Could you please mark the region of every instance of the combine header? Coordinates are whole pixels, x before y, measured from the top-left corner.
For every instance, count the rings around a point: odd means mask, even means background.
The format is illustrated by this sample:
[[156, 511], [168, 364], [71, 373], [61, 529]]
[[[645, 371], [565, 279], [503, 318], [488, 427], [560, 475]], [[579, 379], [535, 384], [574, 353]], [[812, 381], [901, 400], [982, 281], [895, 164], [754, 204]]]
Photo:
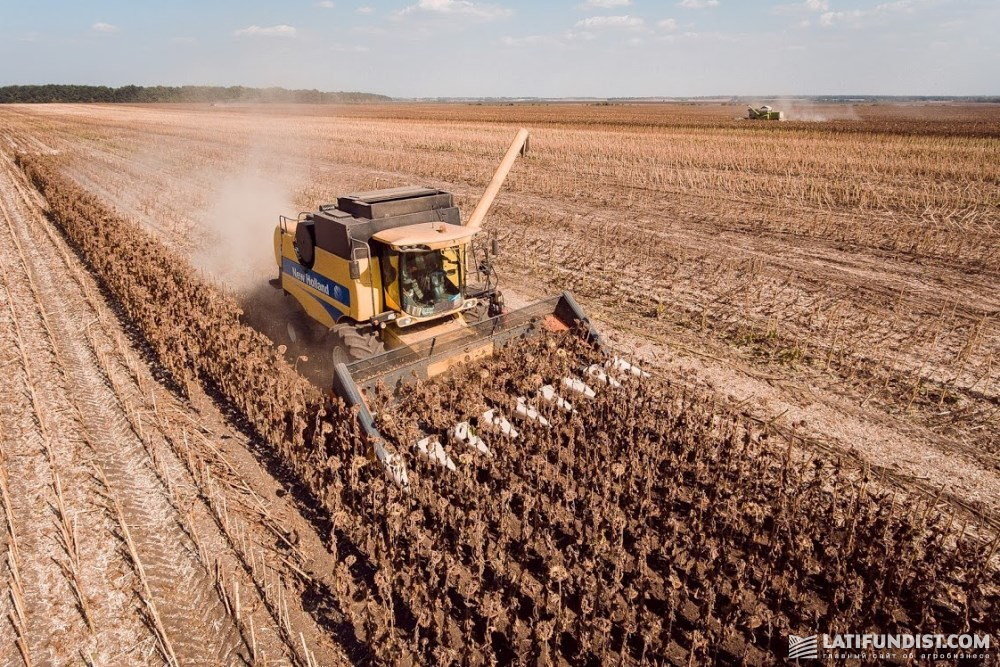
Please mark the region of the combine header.
[[[453, 366], [487, 358], [501, 347], [541, 332], [575, 330], [600, 349], [603, 343], [570, 292], [509, 313], [505, 307], [490, 260], [498, 253], [497, 242], [478, 243], [483, 221], [517, 157], [526, 153], [529, 133], [520, 129], [475, 209], [464, 225], [450, 193], [428, 187], [405, 187], [346, 195], [314, 212], [300, 214], [296, 220], [281, 217], [274, 234], [275, 258], [280, 271], [276, 285], [297, 299], [308, 319], [302, 322], [289, 321], [289, 336], [295, 341], [304, 327], [322, 327], [334, 364], [333, 393], [358, 410], [358, 419], [374, 453], [398, 485], [408, 486], [406, 468], [399, 456], [387, 450], [364, 396], [380, 383], [394, 392], [406, 382], [436, 377]], [[540, 416], [527, 397], [512, 397], [511, 405], [495, 405], [475, 423], [455, 424], [449, 439], [486, 453], [490, 451], [478, 427], [491, 427], [506, 435], [516, 431], [506, 417], [535, 419]], [[569, 406], [562, 394], [595, 395], [582, 377], [566, 377], [542, 391], [542, 399]], [[413, 444], [417, 452], [448, 467], [455, 467], [438, 438], [430, 435]], [[612, 383], [611, 370], [633, 372], [631, 364], [608, 356], [607, 367], [582, 368], [580, 374]]]
[[769, 106], [763, 106], [756, 108], [748, 106], [747, 119], [752, 120], [775, 120], [780, 121], [784, 120], [784, 113], [773, 109]]

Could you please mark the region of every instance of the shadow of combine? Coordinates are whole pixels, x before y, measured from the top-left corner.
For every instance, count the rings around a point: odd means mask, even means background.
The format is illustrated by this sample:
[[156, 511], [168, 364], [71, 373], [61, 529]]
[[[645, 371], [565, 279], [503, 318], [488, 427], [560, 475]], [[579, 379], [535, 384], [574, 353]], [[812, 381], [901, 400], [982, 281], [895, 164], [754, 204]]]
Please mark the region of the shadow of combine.
[[269, 337], [277, 346], [285, 346], [285, 358], [300, 374], [320, 389], [326, 390], [331, 387], [334, 368], [330, 343], [327, 339], [327, 331], [308, 317], [294, 298], [265, 282], [257, 286], [236, 295], [244, 312], [243, 322]]

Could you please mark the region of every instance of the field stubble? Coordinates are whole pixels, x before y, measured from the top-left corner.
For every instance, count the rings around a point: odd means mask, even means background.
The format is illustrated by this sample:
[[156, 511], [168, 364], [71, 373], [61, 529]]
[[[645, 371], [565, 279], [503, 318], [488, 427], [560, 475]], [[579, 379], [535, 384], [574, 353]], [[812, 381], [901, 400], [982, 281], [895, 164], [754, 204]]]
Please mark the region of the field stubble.
[[[235, 457], [224, 442], [206, 440], [206, 434], [228, 431], [220, 416], [191, 409], [157, 381], [128, 336], [131, 326], [122, 326], [96, 283], [42, 213], [44, 203], [5, 154], [0, 155], [2, 270], [0, 300], [3, 340], [3, 398], [0, 402], [0, 503], [5, 529], [0, 535], [0, 661], [4, 664], [239, 664], [308, 665], [302, 636], [282, 631], [293, 623], [313, 644], [316, 632], [301, 622], [301, 607], [269, 613], [267, 596], [300, 594], [294, 568], [303, 564], [297, 549], [274, 547], [277, 504], [262, 498], [252, 473], [233, 478]], [[329, 664], [337, 659], [314, 646]]]
[[[527, 664], [691, 663], [768, 664], [784, 651], [786, 635], [819, 626], [839, 631], [862, 627], [948, 632], [994, 632], [997, 597], [990, 564], [998, 543], [972, 534], [935, 509], [935, 500], [916, 501], [884, 490], [880, 481], [820, 458], [771, 444], [768, 434], [697, 392], [656, 379], [634, 379], [577, 402], [573, 413], [545, 411], [554, 428], [524, 423], [519, 440], [508, 440], [484, 426], [495, 456], [458, 455], [463, 470], [451, 476], [410, 456], [412, 489], [404, 494], [366, 457], [355, 420], [338, 405], [310, 390], [267, 345], [247, 345], [261, 335], [242, 324], [234, 302], [184, 271], [179, 258], [163, 248], [156, 263], [138, 263], [160, 242], [136, 230], [36, 158], [23, 163], [67, 233], [156, 350], [163, 365], [188, 393], [200, 381], [215, 387], [265, 435], [298, 474], [332, 524], [327, 543], [337, 565], [320, 575], [326, 595], [321, 615], [353, 659], [383, 663], [488, 664], [518, 659]], [[527, 393], [598, 360], [595, 350], [570, 331], [506, 349], [485, 368], [464, 368], [456, 381], [417, 385], [395, 402], [372, 397], [383, 429], [396, 451], [407, 453], [419, 430], [442, 434], [448, 426]], [[170, 298], [147, 299], [149, 286], [172, 284]]]
[[[1000, 312], [996, 193], [1000, 179], [997, 108], [989, 105], [856, 107], [853, 121], [755, 124], [733, 120], [734, 109], [709, 105], [550, 106], [394, 105], [382, 107], [163, 108], [59, 107], [16, 112], [14, 140], [59, 150], [77, 180], [145, 225], [185, 255], [217, 247], [219, 256], [198, 257], [198, 266], [237, 290], [270, 276], [269, 236], [272, 218], [260, 211], [284, 200], [288, 214], [349, 191], [424, 181], [453, 190], [468, 208], [487, 179], [514, 122], [537, 126], [530, 155], [514, 170], [489, 225], [507, 247], [499, 266], [511, 290], [530, 297], [570, 287], [631, 346], [657, 341], [657, 362], [681, 356], [731, 371], [722, 390], [739, 403], [781, 389], [771, 418], [787, 409], [784, 425], [833, 420], [823, 411], [850, 412], [860, 405], [866, 419], [901, 434], [896, 452], [919, 446], [993, 472], [998, 464]], [[260, 249], [240, 248], [257, 272], [230, 277], [227, 237], [257, 237]], [[1000, 510], [1000, 494], [959, 474], [958, 492]], [[889, 464], [871, 433], [860, 447], [869, 462]], [[847, 450], [864, 426], [850, 433], [822, 432]], [[900, 473], [920, 477], [926, 462], [903, 461]], [[257, 322], [274, 337], [281, 326]], [[936, 475], [930, 484], [947, 483], [947, 475]]]
[[[235, 327], [215, 344], [205, 339], [220, 321], [236, 322], [232, 306], [189, 292], [175, 257], [158, 264], [175, 288], [175, 304], [142, 304], [142, 285], [120, 284], [117, 292], [181, 385], [206, 379], [216, 384], [286, 456], [329, 512], [334, 525], [330, 546], [344, 556], [330, 584], [332, 615], [345, 645], [366, 644], [380, 659], [467, 659], [518, 654], [583, 663], [623, 657], [766, 662], [786, 631], [880, 625], [956, 627], [955, 604], [986, 627], [995, 616], [996, 593], [981, 585], [992, 545], [939, 518], [930, 501], [891, 496], [867, 473], [847, 472], [821, 457], [770, 445], [741, 418], [688, 389], [658, 385], [631, 389], [573, 417], [560, 433], [533, 432], [530, 447], [502, 446], [496, 460], [464, 462], [478, 472], [450, 479], [419, 467], [414, 496], [402, 497], [346, 446], [357, 435], [336, 417], [336, 406], [310, 406], [310, 391], [280, 370], [274, 382], [225, 365], [282, 367], [278, 359], [254, 351], [252, 334]], [[524, 292], [572, 286], [629, 341], [642, 334], [809, 387], [820, 380], [888, 417], [898, 415], [946, 441], [925, 443], [995, 472], [996, 306], [987, 285], [997, 266], [988, 246], [996, 220], [984, 183], [996, 178], [996, 139], [986, 131], [952, 135], [931, 124], [880, 121], [864, 126], [893, 155], [915, 146], [911, 164], [892, 166], [919, 183], [878, 194], [885, 164], [853, 144], [866, 133], [802, 126], [763, 130], [723, 121], [643, 125], [612, 117], [596, 130], [547, 120], [524, 170], [516, 174], [492, 224], [507, 242], [507, 269]], [[455, 190], [465, 204], [488, 174], [508, 127], [483, 121], [394, 123], [410, 109], [345, 113], [376, 118], [288, 117], [226, 112], [70, 108], [15, 117], [13, 140], [30, 146], [33, 133], [64, 155], [62, 163], [101, 196], [123, 194], [123, 207], [178, 251], [198, 244], [203, 223], [176, 202], [212, 200], [219, 159], [230, 156], [264, 174], [310, 173], [311, 180], [293, 195], [304, 209], [344, 191], [429, 179]], [[384, 427], [402, 448], [413, 434], [393, 426], [417, 415], [435, 428], [481, 409], [459, 396], [425, 391], [409, 398], [412, 416], [384, 410]], [[488, 375], [467, 374], [466, 382], [497, 398], [501, 389], [536, 390], [536, 376], [523, 377], [502, 357]], [[954, 163], [933, 173], [946, 182], [927, 198], [919, 161], [938, 157], [945, 150]], [[82, 220], [112, 216], [88, 199], [85, 205], [63, 202]], [[288, 388], [307, 401], [303, 407], [269, 405], [266, 398]], [[747, 158], [748, 146], [794, 162], [780, 166]], [[815, 151], [837, 140], [849, 144], [834, 152], [825, 172]], [[518, 599], [514, 616], [504, 619], [490, 604], [500, 599]], [[133, 209], [161, 178], [153, 212]], [[810, 576], [792, 578], [772, 572], [774, 552], [788, 568]], [[290, 156], [275, 149], [290, 135], [306, 154]], [[649, 534], [675, 550], [665, 557], [643, 541]], [[899, 218], [893, 236], [867, 229], [868, 216], [886, 228]], [[502, 503], [484, 503], [495, 483], [505, 489]], [[41, 166], [35, 166], [36, 183], [59, 182]], [[981, 171], [965, 190], [954, 184], [976, 169]], [[800, 524], [812, 537], [800, 540], [788, 527]], [[715, 584], [724, 576], [740, 584], [720, 591]], [[870, 602], [844, 598], [843, 590], [857, 591]], [[148, 143], [151, 133], [164, 149], [153, 155]], [[313, 444], [296, 451], [295, 432]], [[593, 488], [580, 488], [579, 479], [604, 480]], [[105, 276], [120, 257], [95, 270]], [[558, 366], [544, 347], [535, 354]], [[62, 182], [48, 198], [73, 188]], [[166, 177], [146, 168], [162, 163]]]

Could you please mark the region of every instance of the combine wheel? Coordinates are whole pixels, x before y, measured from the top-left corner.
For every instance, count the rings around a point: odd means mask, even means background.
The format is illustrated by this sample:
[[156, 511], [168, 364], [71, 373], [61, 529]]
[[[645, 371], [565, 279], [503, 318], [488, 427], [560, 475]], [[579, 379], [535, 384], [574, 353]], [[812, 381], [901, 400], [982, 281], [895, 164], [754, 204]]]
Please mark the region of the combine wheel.
[[327, 337], [332, 349], [332, 355], [334, 363], [343, 363], [347, 364], [382, 353], [385, 349], [384, 344], [378, 336], [365, 327], [360, 327], [353, 323], [342, 323], [334, 326]]

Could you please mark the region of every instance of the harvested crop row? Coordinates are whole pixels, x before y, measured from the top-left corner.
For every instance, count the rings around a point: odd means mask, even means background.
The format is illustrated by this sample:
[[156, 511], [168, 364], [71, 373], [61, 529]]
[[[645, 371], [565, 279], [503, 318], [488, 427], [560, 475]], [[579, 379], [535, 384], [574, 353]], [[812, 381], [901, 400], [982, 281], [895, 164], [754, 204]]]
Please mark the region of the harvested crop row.
[[[22, 157], [21, 165], [47, 198], [54, 217], [148, 341], [177, 385], [201, 381], [218, 389], [288, 461], [333, 520], [331, 543], [341, 563], [325, 581], [337, 637], [356, 659], [386, 663], [484, 664], [513, 660], [586, 664], [623, 661], [768, 663], [785, 654], [787, 633], [851, 631], [997, 632], [1000, 610], [989, 560], [995, 545], [957, 535], [932, 508], [885, 496], [873, 480], [852, 478], [826, 459], [802, 461], [768, 444], [767, 437], [700, 397], [658, 381], [633, 382], [576, 404], [576, 413], [553, 419], [556, 429], [527, 425], [516, 442], [491, 434], [492, 458], [455, 454], [461, 467], [451, 475], [415, 461], [412, 492], [404, 495], [364, 456], [355, 423], [341, 407], [323, 398], [287, 366], [265, 337], [242, 324], [237, 304], [194, 276], [180, 257], [61, 176], [50, 161]], [[384, 431], [400, 451], [409, 452], [418, 434], [435, 433], [527, 394], [599, 358], [573, 337], [547, 337], [501, 354], [484, 367], [464, 369], [450, 381], [418, 385], [378, 410]]]
[[[195, 523], [190, 513], [178, 509], [176, 489], [162, 474], [164, 461], [151, 446], [163, 427], [146, 419], [124, 395], [133, 388], [128, 366], [117, 367], [112, 358], [125, 351], [90, 288], [91, 284], [31, 202], [37, 193], [23, 185], [4, 154], [0, 176], [3, 258], [4, 309], [6, 347], [20, 356], [19, 367], [4, 363], [0, 437], [11, 457], [9, 494], [16, 512], [10, 517], [18, 529], [21, 613], [14, 629], [24, 640], [23, 661], [64, 663], [75, 660], [97, 665], [117, 660], [139, 665], [173, 656], [186, 661], [215, 660], [241, 645], [229, 620], [216, 612], [223, 606], [204, 575], [213, 571], [190, 558]], [[98, 483], [97, 470], [107, 471], [109, 486]], [[135, 556], [123, 554], [126, 543], [137, 548]], [[0, 655], [20, 664], [13, 656], [0, 649]]]

